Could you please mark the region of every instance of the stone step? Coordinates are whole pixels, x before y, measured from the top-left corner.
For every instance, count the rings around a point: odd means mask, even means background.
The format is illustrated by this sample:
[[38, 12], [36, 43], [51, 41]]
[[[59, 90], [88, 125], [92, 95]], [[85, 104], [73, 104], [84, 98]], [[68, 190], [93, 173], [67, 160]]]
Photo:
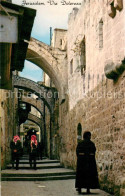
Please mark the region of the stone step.
[[[21, 158], [20, 156], [20, 160], [26, 161], [24, 160], [29, 160], [29, 155], [24, 156], [24, 154]], [[43, 162], [45, 160], [47, 160], [47, 157], [42, 157]], [[48, 159], [48, 160], [52, 161], [49, 159]]]
[[75, 172], [71, 171], [73, 172], [66, 171], [68, 172], [63, 172], [49, 173], [3, 173], [2, 172], [1, 177], [43, 177], [54, 176], [58, 176], [71, 175], [75, 175]]
[[[49, 166], [47, 167], [52, 166], [60, 166], [60, 163], [41, 163], [37, 161], [36, 160], [36, 165], [38, 165], [40, 167], [44, 166], [42, 167], [47, 166], [45, 167]], [[30, 163], [28, 162], [25, 163], [19, 162], [19, 166], [22, 167], [29, 167], [30, 165]], [[12, 167], [12, 164], [9, 164], [6, 166], [11, 167]], [[32, 164], [33, 166], [33, 162], [32, 160]], [[16, 163], [13, 164], [16, 165]]]
[[19, 166], [19, 170], [13, 169], [12, 168], [12, 164], [9, 164], [5, 170], [2, 170], [1, 175], [1, 180], [4, 181], [39, 181], [56, 180], [62, 180], [75, 179], [75, 172], [71, 169], [67, 169], [60, 165], [60, 164], [59, 160], [53, 160], [45, 159], [43, 160], [38, 160], [36, 163], [37, 170], [35, 170], [32, 168], [30, 168], [29, 160], [20, 160]]
[[48, 181], [51, 180], [49, 181], [54, 180], [64, 180], [75, 179], [75, 175], [62, 175], [60, 176], [50, 176], [36, 177], [3, 177], [2, 176], [1, 181]]
[[[47, 169], [58, 168], [56, 169], [60, 168], [64, 168], [60, 165], [49, 165], [41, 166], [37, 166], [37, 163], [36, 165], [37, 169]], [[31, 169], [30, 166], [31, 165], [27, 166], [20, 166], [20, 163], [18, 168], [21, 169]], [[12, 169], [12, 167], [13, 166], [9, 165], [8, 164], [7, 169]]]
[[[59, 160], [52, 160], [47, 159], [43, 160], [36, 160], [37, 169], [45, 169], [58, 168], [62, 168], [62, 166], [60, 164]], [[31, 169], [30, 166], [29, 160], [20, 160], [19, 163], [19, 169]], [[12, 169], [12, 164], [9, 164], [7, 167], [7, 169]], [[32, 162], [32, 167], [33, 165], [33, 160]]]
[[[56, 160], [49, 160], [51, 161], [47, 160], [49, 161], [37, 160], [37, 162], [36, 160], [37, 164], [47, 164], [56, 163], [60, 163], [60, 161]], [[19, 163], [22, 164], [29, 164], [29, 160], [20, 160]]]

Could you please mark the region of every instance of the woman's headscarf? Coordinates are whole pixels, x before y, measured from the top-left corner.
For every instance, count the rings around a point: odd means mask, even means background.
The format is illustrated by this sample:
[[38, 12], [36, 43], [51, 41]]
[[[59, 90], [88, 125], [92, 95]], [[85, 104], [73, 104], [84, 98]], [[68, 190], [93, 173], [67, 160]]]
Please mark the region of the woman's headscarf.
[[37, 142], [36, 135], [32, 135], [31, 138], [31, 148], [32, 146], [33, 142], [37, 147]]
[[13, 138], [13, 140], [16, 144], [18, 140], [19, 141], [20, 141], [20, 137], [17, 135], [16, 134]]

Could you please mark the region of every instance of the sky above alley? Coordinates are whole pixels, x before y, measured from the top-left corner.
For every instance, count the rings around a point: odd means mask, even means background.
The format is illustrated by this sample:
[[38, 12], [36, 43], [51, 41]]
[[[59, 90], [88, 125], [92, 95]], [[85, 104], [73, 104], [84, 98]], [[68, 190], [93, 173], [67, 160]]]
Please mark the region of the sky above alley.
[[[12, 0], [12, 3], [23, 6], [31, 8], [38, 10], [37, 11], [33, 27], [32, 31], [31, 36], [49, 45], [50, 43], [50, 28], [51, 26], [53, 31], [56, 28], [67, 29], [68, 27], [68, 16], [74, 7], [80, 7], [80, 5], [69, 5], [69, 3], [74, 3], [81, 4], [82, 2], [82, 0], [65, 0], [67, 1], [61, 0], [36, 0]], [[41, 80], [42, 78], [42, 71], [40, 68], [33, 64], [27, 61], [25, 61], [25, 66], [23, 72], [20, 73], [21, 76], [24, 77], [28, 78], [35, 81], [36, 82]], [[29, 5], [31, 4], [41, 4], [39, 5]], [[27, 2], [27, 6], [26, 4]]]

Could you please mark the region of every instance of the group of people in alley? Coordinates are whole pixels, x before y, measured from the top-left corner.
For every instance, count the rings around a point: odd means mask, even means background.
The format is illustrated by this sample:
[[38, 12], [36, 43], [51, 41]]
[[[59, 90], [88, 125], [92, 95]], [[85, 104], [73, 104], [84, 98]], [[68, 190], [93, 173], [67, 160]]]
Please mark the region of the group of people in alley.
[[[19, 168], [18, 165], [19, 167], [19, 160], [23, 153], [23, 150], [21, 144], [20, 137], [17, 135], [13, 137], [13, 139], [10, 144], [11, 152], [12, 168], [14, 168], [14, 163], [16, 163], [16, 170], [20, 169]], [[40, 144], [39, 146], [37, 140], [36, 135], [32, 135], [31, 138], [30, 142], [28, 146], [29, 158], [29, 163], [31, 168], [32, 168], [32, 164], [34, 164], [33, 168], [36, 170], [37, 169], [36, 166], [36, 160], [38, 156], [39, 158], [39, 151], [40, 153], [41, 156], [40, 147]], [[41, 159], [42, 159], [42, 158], [40, 155]]]
[[[85, 131], [83, 135], [83, 140], [81, 140], [78, 144], [76, 149], [77, 161], [76, 174], [75, 187], [78, 194], [81, 194], [82, 191], [81, 190], [82, 188], [86, 188], [87, 192], [87, 194], [90, 194], [90, 189], [97, 189], [99, 188], [99, 184], [98, 175], [95, 157], [96, 149], [95, 145], [91, 140], [91, 134], [89, 131]], [[16, 159], [16, 169], [18, 169], [19, 161], [22, 151], [21, 144], [19, 136], [15, 135], [17, 136], [14, 136], [13, 140], [10, 145], [12, 152], [12, 167], [14, 167], [14, 162]], [[29, 161], [31, 169], [32, 167], [32, 161], [34, 161], [34, 167], [32, 168], [36, 169], [36, 165], [37, 151], [38, 144], [37, 142], [36, 135], [32, 135], [31, 138], [29, 150]]]

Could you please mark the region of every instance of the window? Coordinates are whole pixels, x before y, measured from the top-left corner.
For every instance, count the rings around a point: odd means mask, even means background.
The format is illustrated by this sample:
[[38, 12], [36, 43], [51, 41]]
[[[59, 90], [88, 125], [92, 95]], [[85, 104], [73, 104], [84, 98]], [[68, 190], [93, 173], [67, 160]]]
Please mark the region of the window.
[[70, 74], [74, 73], [73, 72], [73, 58], [70, 62]]
[[81, 75], [83, 75], [86, 69], [86, 47], [85, 38], [84, 38], [81, 43], [80, 46], [81, 52], [79, 53], [81, 53], [80, 57], [81, 67]]
[[62, 47], [62, 39], [60, 39], [60, 44]]
[[90, 87], [90, 80], [91, 78], [89, 73], [88, 76], [88, 91]]
[[99, 23], [99, 49], [103, 48], [103, 23], [102, 18]]
[[24, 109], [25, 111], [26, 109], [26, 104], [24, 103], [20, 103], [20, 108]]
[[77, 142], [81, 141], [82, 139], [82, 126], [80, 122], [77, 127]]

